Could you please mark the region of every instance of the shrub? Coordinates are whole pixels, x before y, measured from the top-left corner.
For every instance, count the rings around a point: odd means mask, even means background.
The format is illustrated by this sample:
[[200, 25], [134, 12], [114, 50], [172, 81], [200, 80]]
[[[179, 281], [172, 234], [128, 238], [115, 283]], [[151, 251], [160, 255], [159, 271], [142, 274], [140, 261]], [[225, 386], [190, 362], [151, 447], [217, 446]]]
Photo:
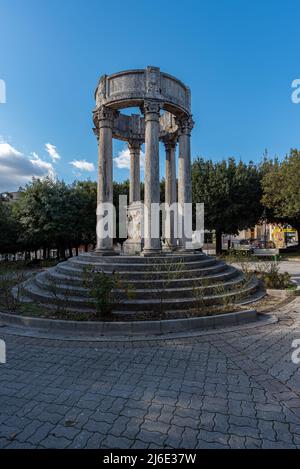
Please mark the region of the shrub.
[[[8, 264], [6, 265], [0, 265], [0, 306], [1, 306], [10, 311], [16, 311], [20, 305], [20, 300], [21, 288], [20, 284], [26, 280], [25, 274], [19, 267]], [[15, 288], [14, 295], [12, 293], [12, 288]]]
[[[84, 271], [84, 284], [86, 288], [88, 288], [90, 297], [95, 300], [97, 318], [102, 319], [109, 318], [114, 308], [124, 300], [134, 297], [134, 289], [128, 285], [123, 284], [120, 279], [119, 274], [114, 271], [111, 273], [106, 273], [101, 270], [94, 270], [88, 266]], [[117, 289], [123, 290], [121, 293], [116, 291]]]
[[286, 272], [282, 273], [279, 272], [279, 266], [278, 262], [270, 262], [266, 263], [261, 263], [258, 265], [256, 265], [256, 276], [262, 280], [266, 288], [275, 289], [285, 289], [289, 288], [293, 285], [290, 274]]

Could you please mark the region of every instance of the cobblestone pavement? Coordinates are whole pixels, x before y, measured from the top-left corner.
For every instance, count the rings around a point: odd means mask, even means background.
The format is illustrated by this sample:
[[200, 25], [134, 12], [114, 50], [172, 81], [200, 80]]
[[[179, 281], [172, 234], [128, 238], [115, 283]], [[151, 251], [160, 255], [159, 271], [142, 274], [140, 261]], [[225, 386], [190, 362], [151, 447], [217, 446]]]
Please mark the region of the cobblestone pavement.
[[300, 447], [300, 366], [292, 363], [292, 341], [300, 338], [300, 297], [277, 313], [280, 322], [259, 327], [169, 341], [92, 343], [31, 338], [9, 335], [0, 328], [0, 337], [7, 343], [7, 365], [0, 365], [0, 448], [7, 448], [274, 448]]

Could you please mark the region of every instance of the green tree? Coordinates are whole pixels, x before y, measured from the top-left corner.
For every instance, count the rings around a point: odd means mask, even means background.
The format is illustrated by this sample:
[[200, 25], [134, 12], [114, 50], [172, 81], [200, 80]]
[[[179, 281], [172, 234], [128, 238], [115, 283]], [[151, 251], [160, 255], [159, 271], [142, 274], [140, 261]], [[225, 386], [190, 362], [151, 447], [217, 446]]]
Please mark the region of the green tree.
[[264, 163], [264, 174], [262, 180], [262, 185], [263, 191], [262, 202], [269, 210], [273, 219], [280, 222], [285, 222], [290, 224], [298, 231], [298, 240], [300, 240], [300, 158], [300, 151], [292, 148], [290, 152], [281, 163], [277, 158], [273, 160], [266, 160]]
[[47, 178], [43, 180], [35, 179], [31, 183], [26, 185], [25, 189], [21, 193], [19, 200], [13, 206], [14, 212], [21, 225], [22, 229], [20, 237], [20, 241], [26, 245], [31, 250], [43, 248], [44, 252], [52, 248], [58, 249], [58, 255], [61, 259], [65, 257], [65, 249], [71, 245], [73, 238], [70, 222], [72, 218], [73, 209], [71, 205], [72, 200], [70, 194], [70, 188], [63, 182]]
[[192, 181], [193, 203], [204, 203], [205, 213], [205, 228], [209, 230], [215, 230], [216, 234], [216, 252], [220, 253], [222, 249], [222, 234], [237, 234], [240, 230], [252, 227], [256, 224], [262, 214], [261, 197], [260, 170], [251, 162], [247, 164], [241, 161], [237, 162], [232, 158], [218, 162], [214, 162], [203, 158], [199, 158], [192, 164]]
[[81, 244], [85, 246], [85, 251], [87, 251], [89, 245], [95, 245], [96, 239], [96, 233], [95, 229], [96, 225], [96, 215], [97, 193], [97, 186], [96, 182], [88, 181], [80, 181], [73, 184], [70, 189], [69, 195], [70, 199], [68, 204], [69, 210], [69, 217], [70, 229], [72, 233], [72, 244], [76, 249], [76, 254], [78, 254], [78, 248]]
[[19, 251], [23, 250], [23, 247], [18, 241], [20, 230], [20, 226], [17, 220], [14, 216], [12, 211], [12, 207], [5, 202], [4, 203], [0, 201], [0, 254], [14, 254]]

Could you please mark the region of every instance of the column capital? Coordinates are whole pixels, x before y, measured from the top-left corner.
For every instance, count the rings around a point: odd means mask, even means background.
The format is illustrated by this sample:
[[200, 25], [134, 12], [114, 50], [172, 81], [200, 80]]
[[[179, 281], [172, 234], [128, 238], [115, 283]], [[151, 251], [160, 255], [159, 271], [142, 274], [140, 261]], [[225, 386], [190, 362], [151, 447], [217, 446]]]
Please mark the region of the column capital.
[[194, 122], [192, 118], [192, 115], [184, 115], [180, 117], [176, 117], [175, 120], [178, 127], [179, 133], [179, 134], [183, 134], [190, 135], [192, 130], [194, 126]]
[[161, 139], [165, 147], [165, 149], [166, 151], [171, 150], [176, 148], [176, 145], [178, 140], [178, 136], [170, 135], [166, 135]]
[[130, 151], [139, 151], [141, 148], [143, 142], [141, 140], [137, 139], [128, 139], [128, 147]]
[[116, 116], [118, 112], [105, 106], [102, 106], [98, 108], [93, 112], [93, 119], [96, 129], [98, 129], [102, 127], [108, 127], [112, 128], [113, 125], [113, 121]]
[[146, 99], [143, 104], [141, 108], [142, 113], [145, 115], [145, 119], [147, 120], [147, 118], [153, 119], [154, 118], [158, 120], [161, 107], [161, 103], [159, 101], [152, 99]]

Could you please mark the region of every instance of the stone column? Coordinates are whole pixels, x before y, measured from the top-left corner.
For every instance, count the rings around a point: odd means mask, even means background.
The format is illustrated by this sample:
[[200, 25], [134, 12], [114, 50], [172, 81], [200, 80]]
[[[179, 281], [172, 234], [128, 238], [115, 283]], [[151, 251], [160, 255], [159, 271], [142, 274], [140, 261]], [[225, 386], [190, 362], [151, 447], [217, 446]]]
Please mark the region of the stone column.
[[130, 153], [130, 184], [129, 199], [129, 203], [140, 201], [140, 156], [141, 142], [138, 140], [128, 140], [128, 146]]
[[159, 119], [160, 103], [155, 100], [145, 100], [143, 110], [145, 118], [145, 170], [144, 193], [144, 248], [142, 254], [146, 256], [155, 254], [161, 252], [161, 247], [159, 225], [160, 182], [159, 179]]
[[[165, 180], [165, 204], [169, 207], [176, 202], [176, 161], [175, 157], [176, 145], [176, 138], [168, 138], [167, 136], [164, 140], [166, 155]], [[177, 222], [177, 212], [175, 215], [174, 211], [167, 210], [166, 213], [165, 227], [166, 229], [166, 248], [171, 250], [176, 247], [176, 243], [174, 235], [174, 223]]]
[[181, 227], [182, 234], [179, 243], [181, 250], [192, 249], [190, 245], [192, 238], [192, 226], [186, 233], [185, 230], [187, 227], [187, 218], [189, 213], [191, 217], [191, 209], [192, 197], [191, 174], [191, 155], [190, 140], [191, 132], [194, 123], [191, 116], [185, 116], [176, 120], [179, 128], [179, 149], [178, 172], [178, 215], [179, 231]]
[[[112, 140], [113, 112], [114, 111], [103, 106], [96, 111], [95, 119], [97, 122], [96, 126], [98, 131], [98, 181], [97, 202], [97, 243], [96, 252], [102, 255], [111, 255], [115, 254], [113, 247], [113, 236], [105, 236], [105, 230], [109, 226], [102, 223], [103, 218], [108, 219], [110, 224], [114, 224], [112, 209], [109, 213], [102, 204], [113, 204], [113, 185], [112, 152]], [[102, 214], [102, 215], [98, 213], [99, 210]]]

